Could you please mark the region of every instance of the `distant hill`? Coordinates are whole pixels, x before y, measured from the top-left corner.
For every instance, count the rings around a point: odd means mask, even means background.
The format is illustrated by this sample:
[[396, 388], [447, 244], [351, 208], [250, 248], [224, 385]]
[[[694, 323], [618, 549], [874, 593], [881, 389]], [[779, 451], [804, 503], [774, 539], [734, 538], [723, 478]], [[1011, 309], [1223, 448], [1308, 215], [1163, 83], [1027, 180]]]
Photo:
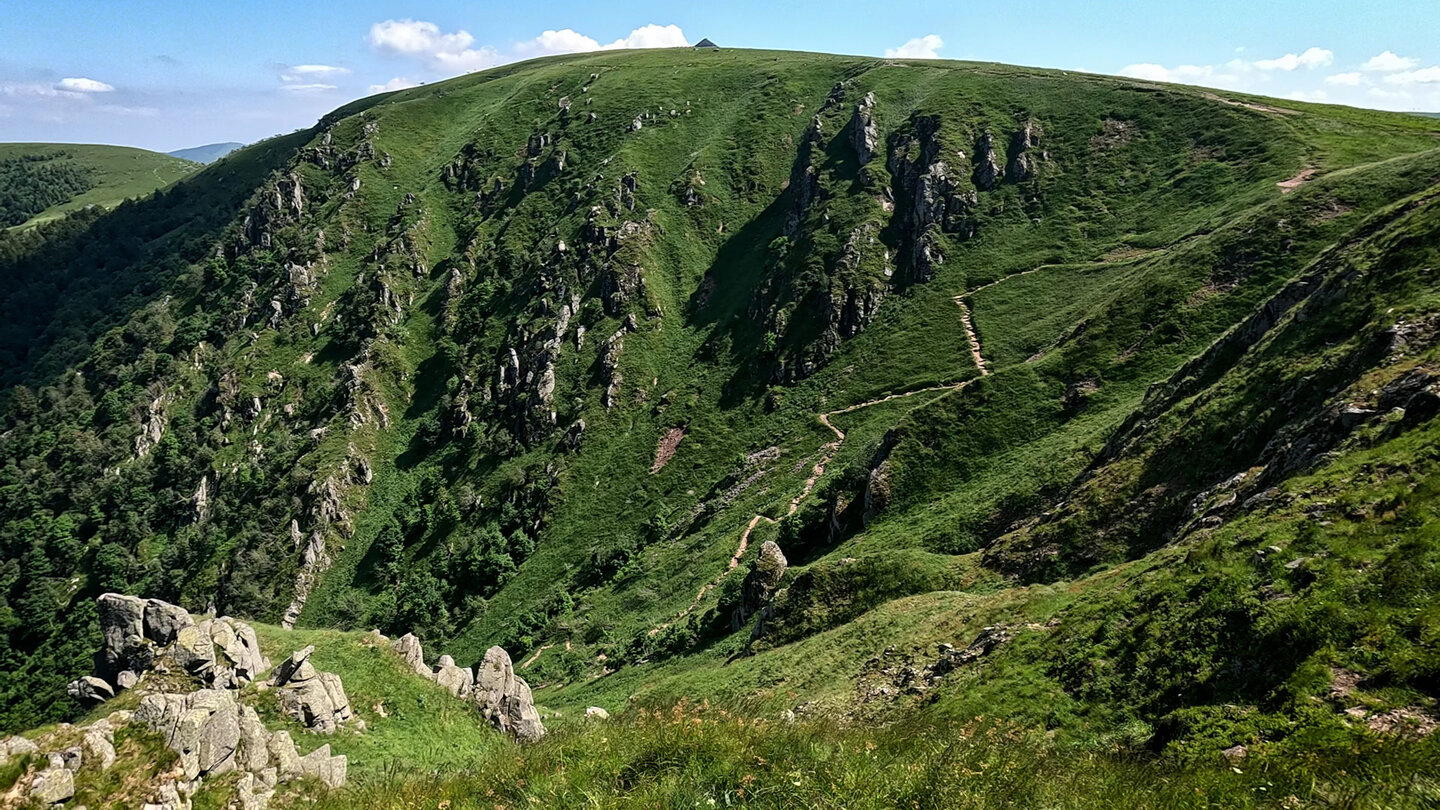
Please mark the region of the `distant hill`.
[[[92, 205], [110, 208], [129, 198], [142, 197], [193, 172], [199, 165], [195, 162], [137, 148], [104, 145], [31, 143], [0, 143], [0, 167], [6, 167], [0, 177], [0, 193], [13, 201], [11, 216], [1, 221], [6, 226], [23, 227], [58, 218], [71, 211]], [[63, 175], [65, 182], [57, 184], [56, 179]], [[21, 218], [13, 212], [22, 212], [28, 216]]]
[[176, 150], [166, 153], [170, 156], [203, 164], [212, 163], [244, 145], [237, 142], [223, 142]]

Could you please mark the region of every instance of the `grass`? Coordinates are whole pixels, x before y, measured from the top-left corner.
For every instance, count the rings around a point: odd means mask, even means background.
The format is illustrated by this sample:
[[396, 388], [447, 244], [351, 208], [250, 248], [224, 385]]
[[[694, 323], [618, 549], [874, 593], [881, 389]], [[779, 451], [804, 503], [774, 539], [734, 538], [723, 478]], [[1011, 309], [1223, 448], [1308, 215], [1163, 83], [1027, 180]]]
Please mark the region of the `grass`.
[[15, 228], [23, 229], [64, 217], [67, 213], [91, 206], [109, 209], [128, 199], [142, 198], [195, 172], [201, 165], [186, 160], [137, 148], [103, 145], [78, 144], [0, 143], [0, 159], [64, 151], [67, 156], [61, 161], [90, 171], [93, 183], [92, 187], [65, 202], [54, 205]]

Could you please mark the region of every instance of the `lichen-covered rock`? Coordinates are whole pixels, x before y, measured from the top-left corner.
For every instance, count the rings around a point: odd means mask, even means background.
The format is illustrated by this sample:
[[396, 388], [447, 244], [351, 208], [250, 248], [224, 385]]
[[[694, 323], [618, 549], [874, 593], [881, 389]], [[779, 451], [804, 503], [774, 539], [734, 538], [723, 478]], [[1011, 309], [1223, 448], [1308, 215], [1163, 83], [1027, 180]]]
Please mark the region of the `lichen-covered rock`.
[[102, 770], [108, 770], [114, 763], [117, 755], [113, 742], [113, 730], [108, 721], [102, 719], [96, 722], [86, 729], [82, 744], [88, 761], [98, 764]]
[[492, 646], [475, 669], [475, 684], [472, 695], [483, 716], [498, 729], [511, 733], [521, 742], [532, 742], [542, 738], [544, 730], [539, 714], [534, 705], [532, 694], [527, 682], [515, 674], [510, 657], [502, 647]]
[[298, 760], [301, 775], [317, 779], [331, 789], [342, 787], [346, 780], [348, 765], [347, 757], [343, 755], [332, 755], [328, 742]]
[[69, 769], [51, 767], [37, 773], [29, 788], [29, 798], [36, 803], [45, 804], [56, 804], [66, 801], [75, 795], [74, 774]]

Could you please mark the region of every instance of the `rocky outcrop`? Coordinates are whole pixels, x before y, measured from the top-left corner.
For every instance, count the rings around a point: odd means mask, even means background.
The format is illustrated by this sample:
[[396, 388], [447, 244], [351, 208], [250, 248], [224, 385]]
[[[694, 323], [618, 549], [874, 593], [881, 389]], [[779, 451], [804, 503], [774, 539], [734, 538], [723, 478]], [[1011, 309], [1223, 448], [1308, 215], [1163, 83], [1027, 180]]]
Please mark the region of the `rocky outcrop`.
[[515, 674], [510, 657], [502, 647], [494, 646], [487, 651], [475, 671], [475, 681], [472, 696], [482, 715], [498, 729], [511, 734], [520, 742], [533, 742], [539, 740], [545, 732], [527, 681]]
[[237, 786], [238, 799], [246, 806], [264, 808], [277, 783], [300, 777], [314, 777], [332, 789], [344, 785], [347, 769], [347, 757], [331, 755], [328, 743], [301, 758], [287, 730], [268, 732], [253, 708], [238, 703], [232, 690], [202, 690], [188, 694], [157, 694], [144, 697], [133, 718], [163, 736], [167, 747], [179, 754], [181, 771], [191, 791], [204, 776], [244, 770]]
[[1011, 136], [1006, 174], [1012, 182], [1021, 182], [1034, 177], [1040, 160], [1045, 156], [1039, 151], [1041, 132], [1038, 122], [1028, 121]]
[[333, 673], [317, 671], [310, 660], [314, 650], [313, 644], [295, 652], [275, 669], [269, 684], [277, 689], [281, 710], [310, 730], [326, 734], [332, 734], [354, 717], [340, 678]]
[[823, 153], [821, 116], [817, 114], [802, 136], [796, 159], [793, 164], [788, 186], [791, 197], [791, 201], [783, 231], [785, 236], [793, 238], [800, 232], [812, 205], [820, 195], [819, 177], [817, 163]]
[[773, 541], [766, 541], [761, 547], [759, 555], [752, 565], [741, 585], [741, 602], [732, 615], [732, 629], [739, 630], [750, 617], [755, 615], [769, 602], [776, 592], [788, 566], [788, 562], [778, 545]]
[[972, 178], [976, 187], [983, 191], [993, 190], [1004, 180], [1004, 171], [995, 152], [993, 135], [987, 131], [983, 131], [977, 138], [974, 149], [974, 167]]
[[854, 109], [847, 131], [849, 141], [856, 154], [858, 165], [862, 167], [869, 163], [874, 156], [878, 138], [878, 128], [872, 115], [875, 104], [875, 95], [869, 91]]
[[247, 623], [227, 617], [207, 618], [197, 624], [193, 616], [180, 607], [161, 600], [110, 593], [100, 595], [97, 604], [102, 632], [102, 648], [97, 657], [97, 675], [74, 680], [67, 688], [70, 695], [83, 703], [97, 703], [112, 697], [118, 689], [129, 689], [139, 684], [142, 674], [153, 667], [178, 668], [214, 688], [236, 688], [252, 681], [269, 669], [254, 631]]
[[894, 179], [895, 209], [892, 219], [899, 239], [898, 263], [900, 272], [897, 281], [902, 284], [925, 282], [933, 278], [935, 265], [943, 261], [935, 231], [953, 235], [961, 240], [973, 237], [977, 228], [975, 215], [978, 199], [974, 191], [962, 188], [952, 175], [950, 167], [940, 157], [943, 148], [939, 134], [939, 121], [932, 116], [919, 115], [912, 117], [910, 132], [893, 138], [888, 167]]

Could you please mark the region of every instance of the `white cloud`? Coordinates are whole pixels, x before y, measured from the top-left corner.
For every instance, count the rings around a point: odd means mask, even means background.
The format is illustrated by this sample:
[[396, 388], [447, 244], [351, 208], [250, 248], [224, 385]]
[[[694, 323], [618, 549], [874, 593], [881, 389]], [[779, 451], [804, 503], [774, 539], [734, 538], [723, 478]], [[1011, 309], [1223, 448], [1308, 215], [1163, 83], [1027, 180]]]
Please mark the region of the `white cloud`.
[[369, 86], [369, 92], [372, 94], [376, 93], [396, 91], [419, 86], [419, 83], [409, 80], [411, 79], [400, 77], [396, 77], [383, 84], [374, 84]]
[[337, 89], [336, 84], [318, 83], [290, 83], [281, 85], [280, 89], [285, 92], [299, 94], [321, 93]]
[[897, 48], [886, 48], [884, 53], [885, 58], [916, 59], [933, 59], [938, 58], [937, 52], [944, 44], [940, 36], [933, 34], [928, 34], [921, 37], [912, 39]]
[[1392, 72], [1406, 70], [1413, 68], [1419, 64], [1418, 60], [1412, 58], [1399, 56], [1392, 51], [1387, 50], [1369, 59], [1362, 67], [1362, 70], [1378, 72]]
[[1355, 87], [1369, 82], [1360, 72], [1347, 72], [1328, 76], [1323, 80], [1326, 84], [1331, 85]]
[[1293, 71], [1299, 68], [1313, 69], [1330, 65], [1334, 60], [1334, 55], [1332, 51], [1315, 47], [1311, 47], [1298, 55], [1292, 53], [1273, 59], [1258, 60], [1250, 63], [1254, 68], [1263, 71]]
[[501, 60], [497, 50], [487, 46], [472, 48], [474, 37], [463, 29], [452, 33], [442, 33], [436, 24], [425, 21], [393, 19], [373, 24], [367, 38], [372, 47], [380, 52], [417, 59], [432, 71], [449, 75], [467, 72], [498, 64]]
[[516, 45], [515, 51], [523, 57], [622, 49], [688, 47], [689, 43], [680, 27], [676, 25], [665, 25], [649, 24], [633, 30], [626, 36], [604, 45], [597, 40], [572, 29], [547, 30], [534, 39]]
[[1325, 102], [1328, 98], [1328, 94], [1323, 90], [1318, 89], [1314, 90], [1296, 90], [1286, 95], [1286, 98], [1300, 101], [1315, 102]]
[[672, 24], [664, 26], [649, 24], [635, 29], [625, 37], [603, 46], [603, 50], [687, 47], [689, 43], [680, 27]]
[[140, 117], [155, 117], [161, 113], [157, 108], [148, 106], [131, 106], [104, 104], [93, 108], [98, 111], [116, 115]]
[[1432, 66], [1426, 68], [1388, 75], [1384, 77], [1384, 81], [1388, 83], [1402, 85], [1427, 84], [1440, 84], [1440, 66]]
[[1216, 75], [1213, 65], [1180, 65], [1172, 69], [1154, 63], [1141, 63], [1127, 66], [1121, 69], [1120, 75], [1143, 80], [1182, 83], [1199, 83]]
[[349, 74], [351, 71], [347, 68], [315, 64], [303, 64], [286, 67], [281, 74], [282, 81], [286, 82], [301, 83], [318, 81]]
[[80, 77], [81, 78], [65, 78], [56, 84], [56, 88], [62, 91], [80, 93], [103, 93], [115, 91], [114, 86], [93, 79]]

